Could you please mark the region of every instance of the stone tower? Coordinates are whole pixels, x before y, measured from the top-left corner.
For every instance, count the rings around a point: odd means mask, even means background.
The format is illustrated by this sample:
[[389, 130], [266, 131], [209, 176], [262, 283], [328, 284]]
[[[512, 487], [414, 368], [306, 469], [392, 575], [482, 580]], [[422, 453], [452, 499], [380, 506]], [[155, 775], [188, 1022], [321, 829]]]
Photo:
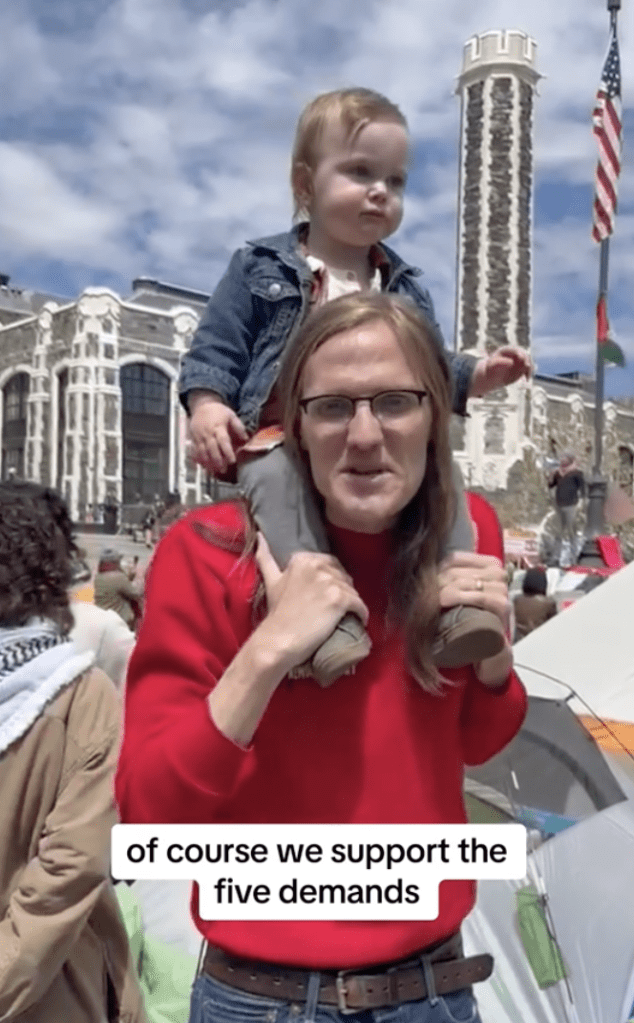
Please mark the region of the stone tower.
[[[456, 350], [482, 355], [508, 343], [530, 349], [531, 261], [532, 235], [532, 118], [535, 89], [539, 76], [535, 68], [536, 44], [529, 36], [518, 30], [488, 32], [471, 38], [465, 45], [462, 71], [456, 89], [461, 99], [461, 132], [457, 253]], [[509, 468], [522, 454], [521, 449], [529, 428], [525, 385], [519, 384], [471, 404], [472, 418], [455, 429], [454, 446], [470, 485], [492, 490], [505, 487]]]
[[490, 32], [471, 38], [465, 45], [462, 71], [457, 88], [462, 103], [459, 201], [457, 338], [459, 350], [490, 349], [506, 343], [530, 347], [530, 309], [532, 182], [532, 111], [534, 90], [539, 77], [534, 67], [536, 44], [527, 34], [516, 30]]

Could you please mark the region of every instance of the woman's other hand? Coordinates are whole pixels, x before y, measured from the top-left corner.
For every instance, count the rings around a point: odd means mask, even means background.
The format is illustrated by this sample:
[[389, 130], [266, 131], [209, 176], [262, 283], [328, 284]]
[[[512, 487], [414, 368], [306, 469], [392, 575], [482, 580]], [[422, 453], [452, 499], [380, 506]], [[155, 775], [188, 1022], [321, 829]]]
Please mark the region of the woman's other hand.
[[475, 665], [476, 674], [480, 681], [491, 686], [496, 686], [504, 683], [512, 667], [513, 661], [512, 649], [509, 640], [511, 609], [506, 574], [499, 560], [495, 557], [468, 552], [454, 552], [440, 564], [438, 576], [439, 598], [441, 609], [459, 605], [474, 606], [491, 612], [500, 619], [507, 638], [505, 648], [498, 654]]
[[454, 552], [441, 563], [438, 575], [439, 597], [441, 607], [446, 608], [461, 604], [479, 607], [490, 611], [499, 617], [505, 630], [508, 630], [510, 618], [510, 603], [506, 575], [503, 567], [496, 557], [468, 552]]

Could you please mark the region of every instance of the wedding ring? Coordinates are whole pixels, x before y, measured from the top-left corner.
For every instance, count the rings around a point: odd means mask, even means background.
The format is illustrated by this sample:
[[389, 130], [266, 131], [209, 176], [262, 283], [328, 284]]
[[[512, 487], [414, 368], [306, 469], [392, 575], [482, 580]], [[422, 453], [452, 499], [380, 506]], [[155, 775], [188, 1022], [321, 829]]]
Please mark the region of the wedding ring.
[[484, 583], [482, 579], [478, 578], [476, 582], [476, 589], [481, 592], [484, 588]]

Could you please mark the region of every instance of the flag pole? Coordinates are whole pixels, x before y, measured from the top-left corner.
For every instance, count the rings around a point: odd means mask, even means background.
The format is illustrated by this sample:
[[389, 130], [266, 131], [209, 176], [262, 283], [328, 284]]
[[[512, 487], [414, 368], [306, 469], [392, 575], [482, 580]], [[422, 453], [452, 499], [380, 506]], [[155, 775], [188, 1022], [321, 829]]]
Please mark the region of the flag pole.
[[[597, 338], [596, 345], [595, 393], [595, 403], [594, 426], [595, 430], [594, 463], [591, 476], [588, 482], [588, 500], [584, 541], [577, 560], [579, 564], [603, 567], [604, 563], [595, 537], [602, 535], [605, 529], [604, 508], [607, 491], [607, 479], [602, 475], [604, 384], [605, 362], [602, 347]], [[601, 240], [598, 291], [598, 303], [603, 299], [607, 303], [610, 235]], [[621, 6], [621, 0], [607, 0], [607, 6], [610, 16], [610, 32], [616, 34], [618, 12]]]
[[[595, 430], [595, 446], [593, 475], [601, 476], [603, 449], [603, 415], [604, 395], [605, 361], [601, 344], [597, 343], [596, 348], [595, 397], [595, 414], [594, 418]], [[603, 298], [607, 303], [610, 237], [609, 235], [601, 241], [600, 250], [599, 282], [598, 289], [598, 302]]]

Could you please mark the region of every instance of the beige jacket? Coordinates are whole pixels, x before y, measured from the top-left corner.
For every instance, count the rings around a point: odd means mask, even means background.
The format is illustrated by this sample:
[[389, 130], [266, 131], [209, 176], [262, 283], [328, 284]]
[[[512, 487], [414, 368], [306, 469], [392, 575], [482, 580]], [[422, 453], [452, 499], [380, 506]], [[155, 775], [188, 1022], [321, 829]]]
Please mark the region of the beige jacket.
[[111, 681], [98, 669], [92, 668], [62, 688], [25, 732], [0, 753], [0, 1020], [24, 1023], [105, 1023], [106, 1019], [130, 1023], [145, 1023], [146, 1019], [123, 924], [109, 874], [110, 830], [116, 819], [113, 795], [113, 777], [118, 749], [120, 710], [118, 698]]

